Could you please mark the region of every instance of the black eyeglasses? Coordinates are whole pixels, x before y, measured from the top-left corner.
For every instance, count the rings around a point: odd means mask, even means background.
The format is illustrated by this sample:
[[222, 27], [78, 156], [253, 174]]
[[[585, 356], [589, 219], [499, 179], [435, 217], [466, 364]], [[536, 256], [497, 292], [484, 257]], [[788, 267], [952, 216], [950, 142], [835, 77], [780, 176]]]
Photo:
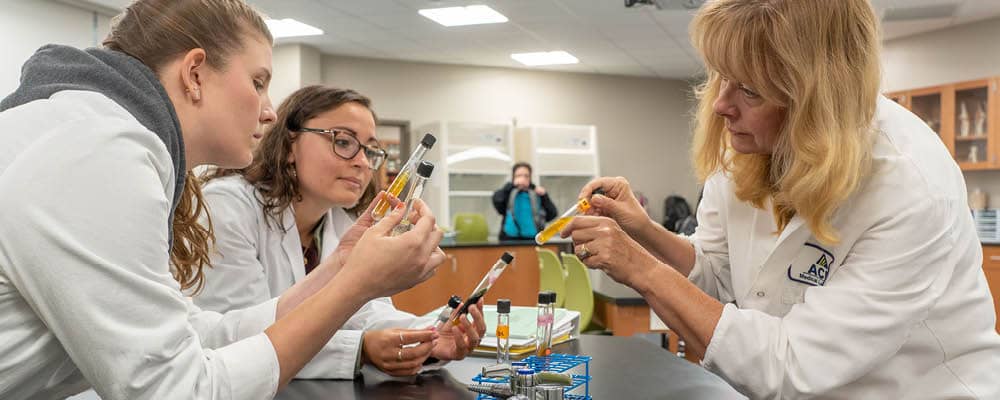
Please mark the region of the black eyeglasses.
[[377, 146], [371, 146], [360, 143], [356, 137], [347, 130], [333, 129], [300, 128], [299, 131], [304, 132], [317, 133], [326, 135], [332, 137], [332, 147], [336, 155], [346, 160], [351, 160], [363, 149], [369, 164], [369, 168], [373, 170], [378, 169], [387, 157], [387, 152]]

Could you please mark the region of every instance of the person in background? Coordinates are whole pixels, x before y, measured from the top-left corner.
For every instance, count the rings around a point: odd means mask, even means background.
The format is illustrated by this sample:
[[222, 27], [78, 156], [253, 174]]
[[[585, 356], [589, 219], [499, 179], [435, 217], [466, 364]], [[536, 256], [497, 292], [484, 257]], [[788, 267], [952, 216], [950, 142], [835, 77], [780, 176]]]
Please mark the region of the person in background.
[[[375, 197], [377, 184], [374, 178], [386, 155], [375, 135], [376, 121], [370, 99], [353, 90], [315, 85], [302, 88], [291, 94], [278, 108], [276, 120], [256, 148], [254, 159], [249, 167], [237, 170], [219, 170], [206, 184], [204, 190], [205, 202], [215, 231], [217, 251], [211, 255], [210, 268], [205, 271], [205, 288], [194, 296], [195, 303], [205, 309], [223, 312], [251, 307], [279, 296], [298, 282], [317, 273], [316, 268], [333, 254], [342, 237]], [[388, 296], [366, 302], [342, 327], [318, 355], [298, 374], [297, 378], [352, 379], [363, 363], [368, 363], [389, 374], [399, 376], [416, 374], [429, 357], [444, 360], [462, 359], [476, 347], [486, 328], [479, 305], [470, 306], [471, 323], [464, 317], [456, 327], [448, 323], [440, 333], [428, 328], [433, 322], [396, 309]], [[325, 274], [317, 277], [328, 281], [334, 274]], [[404, 329], [420, 326], [424, 329]]]
[[102, 48], [80, 49], [56, 45], [43, 46], [23, 65], [19, 88], [0, 104], [0, 273], [0, 399], [62, 399], [92, 387], [103, 400], [168, 399], [270, 399], [312, 358], [351, 315], [369, 300], [398, 292], [426, 279], [444, 259], [436, 245], [441, 237], [431, 213], [420, 203], [414, 230], [393, 238], [390, 231], [404, 216], [400, 207], [376, 225], [361, 219], [345, 235], [330, 262], [318, 268], [337, 269], [337, 277], [326, 282], [305, 280], [273, 300], [226, 314], [200, 310], [181, 290], [201, 287], [213, 231], [197, 223], [202, 207], [199, 185], [188, 170], [207, 163], [236, 169], [250, 164], [257, 126], [276, 119], [267, 94], [271, 73], [272, 38], [262, 16], [241, 0], [138, 0], [115, 19]]
[[518, 162], [512, 168], [512, 180], [494, 192], [492, 201], [497, 212], [502, 215], [502, 222], [498, 240], [520, 240], [533, 239], [538, 232], [544, 228], [545, 224], [558, 216], [557, 208], [549, 197], [544, 187], [531, 183], [532, 169], [530, 164], [523, 162]]
[[687, 350], [703, 358], [702, 364], [752, 399], [1000, 399], [1000, 337], [995, 330], [995, 309], [982, 269], [982, 250], [966, 201], [966, 190], [961, 171], [937, 135], [908, 110], [880, 95], [879, 21], [868, 0], [718, 0], [706, 3], [696, 14], [691, 28], [693, 43], [707, 67], [707, 80], [700, 88], [693, 154], [698, 177], [704, 184], [704, 197], [697, 210], [698, 227], [690, 238], [670, 233], [643, 213], [624, 178], [601, 178], [583, 187], [581, 197], [603, 188], [607, 196], [595, 195], [591, 203], [599, 216], [576, 217], [565, 229], [584, 263], [637, 290], [661, 319], [684, 339]]

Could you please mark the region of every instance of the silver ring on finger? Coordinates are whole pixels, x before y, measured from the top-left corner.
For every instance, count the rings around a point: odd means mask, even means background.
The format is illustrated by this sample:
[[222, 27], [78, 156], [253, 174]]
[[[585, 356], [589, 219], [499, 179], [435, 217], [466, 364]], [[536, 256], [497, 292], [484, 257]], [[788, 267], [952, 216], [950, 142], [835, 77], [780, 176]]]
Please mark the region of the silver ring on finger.
[[581, 260], [585, 259], [593, 255], [588, 249], [587, 249], [585, 244], [582, 244], [578, 246], [576, 253], [577, 257]]
[[404, 349], [400, 348], [397, 353], [397, 361], [400, 362], [403, 360], [403, 356], [402, 355], [403, 350]]
[[400, 344], [399, 342], [400, 349], [404, 347], [404, 339], [403, 335], [401, 331], [398, 332]]

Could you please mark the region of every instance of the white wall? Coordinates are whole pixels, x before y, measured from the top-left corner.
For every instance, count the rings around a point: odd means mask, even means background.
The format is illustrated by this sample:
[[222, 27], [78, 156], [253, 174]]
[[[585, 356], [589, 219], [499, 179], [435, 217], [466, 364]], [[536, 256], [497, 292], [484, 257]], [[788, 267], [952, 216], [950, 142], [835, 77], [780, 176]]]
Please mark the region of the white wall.
[[[1000, 35], [1000, 17], [975, 23], [889, 41], [884, 44], [883, 56], [884, 74], [884, 86], [887, 91], [903, 90], [995, 76], [1000, 76], [1000, 47], [996, 44]], [[988, 194], [990, 207], [1000, 207], [1000, 171], [975, 171], [964, 173], [969, 190], [979, 187]]]
[[321, 55], [317, 49], [306, 45], [296, 44], [283, 44], [275, 46], [272, 56], [272, 79], [269, 90], [272, 102], [276, 107], [290, 94], [301, 87], [321, 83]]
[[4, 97], [16, 89], [19, 81], [21, 65], [43, 44], [55, 43], [84, 48], [98, 45], [108, 33], [110, 25], [110, 18], [93, 12], [48, 0], [0, 0], [0, 47], [4, 53], [0, 60], [0, 97]]
[[481, 121], [510, 121], [515, 117], [519, 123], [551, 123], [597, 125], [601, 173], [607, 176], [626, 175], [636, 190], [643, 191], [650, 200], [649, 209], [655, 220], [661, 220], [663, 199], [668, 195], [678, 193], [693, 202], [697, 200], [698, 188], [689, 162], [691, 87], [684, 81], [585, 74], [548, 72], [512, 69], [431, 64], [330, 56], [323, 56], [322, 79], [324, 83], [358, 90], [373, 99], [375, 109], [382, 118], [409, 120], [414, 127], [437, 120]]

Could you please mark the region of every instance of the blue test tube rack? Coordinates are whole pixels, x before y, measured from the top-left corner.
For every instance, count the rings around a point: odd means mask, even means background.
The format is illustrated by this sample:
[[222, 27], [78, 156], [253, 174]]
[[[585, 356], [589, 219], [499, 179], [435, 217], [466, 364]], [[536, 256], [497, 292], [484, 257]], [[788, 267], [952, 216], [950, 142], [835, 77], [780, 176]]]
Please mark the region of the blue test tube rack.
[[[564, 388], [564, 399], [571, 400], [592, 400], [589, 391], [589, 384], [592, 378], [589, 372], [589, 362], [592, 357], [586, 356], [556, 353], [542, 357], [536, 356], [530, 356], [520, 361], [526, 362], [534, 371], [556, 372], [554, 373], [576, 372], [582, 366], [584, 374], [571, 373], [572, 384]], [[472, 379], [476, 383], [509, 383], [509, 377], [484, 377], [479, 373]], [[479, 394], [476, 400], [495, 400], [495, 397]], [[581, 386], [584, 393], [579, 394]]]

